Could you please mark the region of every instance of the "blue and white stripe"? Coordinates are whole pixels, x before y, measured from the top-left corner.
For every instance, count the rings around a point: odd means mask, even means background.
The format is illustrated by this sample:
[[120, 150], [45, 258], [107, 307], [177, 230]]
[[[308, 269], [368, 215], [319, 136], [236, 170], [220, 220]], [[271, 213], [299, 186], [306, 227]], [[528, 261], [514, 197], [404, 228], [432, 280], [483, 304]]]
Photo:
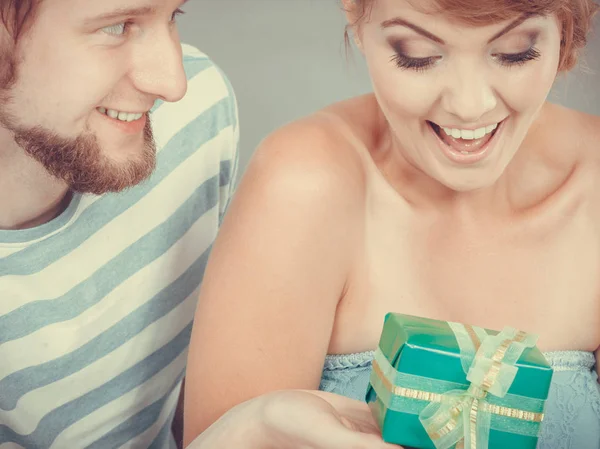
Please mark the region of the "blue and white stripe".
[[125, 192], [101, 196], [76, 196], [66, 211], [53, 221], [36, 229], [0, 232], [0, 449], [31, 448], [173, 448], [170, 426], [178, 398], [196, 301], [206, 262], [235, 181], [239, 132], [235, 99], [227, 79], [207, 57], [194, 48], [184, 45], [184, 63], [189, 82], [188, 94], [179, 103], [162, 103], [151, 113], [158, 148], [157, 169], [149, 180]]

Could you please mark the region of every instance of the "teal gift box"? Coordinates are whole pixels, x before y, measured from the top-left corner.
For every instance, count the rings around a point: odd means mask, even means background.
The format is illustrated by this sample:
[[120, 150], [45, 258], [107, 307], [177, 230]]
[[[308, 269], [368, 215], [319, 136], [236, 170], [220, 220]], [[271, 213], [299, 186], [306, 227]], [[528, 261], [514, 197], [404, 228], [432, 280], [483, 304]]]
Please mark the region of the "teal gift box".
[[497, 332], [473, 326], [399, 314], [387, 314], [375, 357], [366, 399], [381, 430], [384, 441], [418, 449], [535, 449], [543, 420], [544, 409], [553, 373], [550, 366], [536, 345], [537, 336], [510, 328]]

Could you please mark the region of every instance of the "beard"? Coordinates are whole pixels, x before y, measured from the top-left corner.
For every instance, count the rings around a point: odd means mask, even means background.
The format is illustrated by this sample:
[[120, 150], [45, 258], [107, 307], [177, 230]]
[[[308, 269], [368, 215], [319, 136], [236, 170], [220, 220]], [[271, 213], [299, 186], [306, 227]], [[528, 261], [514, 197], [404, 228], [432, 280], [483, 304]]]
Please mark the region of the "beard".
[[65, 138], [41, 127], [24, 128], [20, 127], [7, 127], [13, 132], [15, 142], [31, 157], [42, 165], [51, 175], [67, 184], [72, 191], [80, 193], [88, 193], [99, 195], [111, 192], [119, 192], [138, 184], [150, 176], [156, 165], [156, 149], [149, 118], [144, 129], [144, 139], [141, 151], [136, 158], [120, 162], [113, 161], [104, 155], [95, 135], [91, 133], [86, 133], [74, 138]]
[[67, 184], [72, 191], [100, 195], [111, 192], [119, 192], [140, 183], [151, 175], [156, 165], [156, 149], [149, 114], [143, 132], [143, 142], [141, 150], [135, 158], [120, 162], [113, 161], [105, 155], [95, 135], [91, 132], [85, 132], [74, 138], [65, 138], [50, 130], [40, 126], [27, 127], [20, 124], [15, 116], [6, 110], [6, 106], [12, 103], [10, 95], [10, 86], [15, 85], [15, 65], [7, 65], [4, 73], [0, 73], [0, 125], [12, 133], [14, 141], [25, 153], [43, 166], [51, 175]]
[[75, 138], [66, 138], [40, 126], [26, 127], [16, 125], [14, 118], [8, 117], [6, 113], [0, 110], [0, 124], [13, 133], [14, 141], [25, 153], [43, 166], [51, 175], [67, 184], [72, 191], [80, 193], [88, 193], [99, 195], [111, 192], [119, 192], [140, 183], [151, 175], [156, 165], [156, 148], [149, 116], [143, 132], [143, 142], [141, 150], [138, 155], [134, 158], [118, 162], [112, 160], [104, 154], [96, 136], [90, 132], [84, 133]]

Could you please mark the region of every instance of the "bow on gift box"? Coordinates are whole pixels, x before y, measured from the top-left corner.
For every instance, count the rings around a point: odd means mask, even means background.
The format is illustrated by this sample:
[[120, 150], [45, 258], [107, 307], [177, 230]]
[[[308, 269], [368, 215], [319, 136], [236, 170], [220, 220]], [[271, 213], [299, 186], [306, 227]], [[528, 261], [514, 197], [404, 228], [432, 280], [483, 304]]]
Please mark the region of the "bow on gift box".
[[388, 410], [417, 415], [426, 432], [436, 449], [487, 449], [489, 445], [490, 429], [497, 429], [526, 436], [537, 436], [543, 419], [544, 400], [521, 396], [508, 393], [518, 371], [516, 364], [525, 349], [534, 347], [538, 337], [508, 327], [496, 335], [490, 335], [482, 328], [450, 322], [449, 326], [454, 334], [459, 348], [461, 365], [469, 385], [403, 372], [394, 367], [379, 347], [375, 353], [371, 382], [378, 397]]
[[[516, 364], [525, 349], [534, 347], [538, 337], [507, 327], [500, 333], [494, 336], [489, 335], [481, 328], [454, 323], [448, 323], [456, 336], [460, 351], [461, 363], [470, 385], [467, 390], [452, 390], [442, 394], [439, 402], [432, 402], [420, 413], [419, 418], [437, 449], [448, 449], [455, 445], [469, 449], [487, 448], [490, 429], [491, 415], [494, 408], [487, 400], [489, 394], [502, 399], [507, 393], [517, 373]], [[535, 413], [513, 409], [510, 414], [519, 419], [535, 420]]]

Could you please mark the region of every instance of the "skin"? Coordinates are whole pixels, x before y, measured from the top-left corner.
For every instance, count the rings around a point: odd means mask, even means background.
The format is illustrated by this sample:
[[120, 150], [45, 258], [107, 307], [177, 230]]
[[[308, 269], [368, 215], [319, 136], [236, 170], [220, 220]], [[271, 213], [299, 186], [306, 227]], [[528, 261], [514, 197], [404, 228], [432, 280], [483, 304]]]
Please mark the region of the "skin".
[[[177, 28], [174, 19], [182, 0], [105, 0], [98, 2], [83, 0], [43, 0], [31, 29], [20, 42], [14, 54], [18, 67], [16, 81], [0, 91], [0, 190], [0, 229], [22, 229], [36, 226], [52, 220], [67, 206], [74, 190], [98, 194], [122, 190], [141, 181], [152, 172], [155, 156], [150, 124], [145, 130], [133, 134], [124, 132], [96, 110], [98, 106], [129, 112], [148, 112], [158, 99], [173, 102], [183, 98], [187, 88]], [[128, 14], [109, 19], [98, 19], [102, 15], [129, 8], [147, 8], [146, 12], [139, 15]], [[4, 39], [7, 31], [0, 29]]]
[[[187, 374], [185, 437], [188, 442], [234, 405], [273, 390], [318, 388], [325, 356], [373, 350], [378, 344], [385, 313], [392, 311], [500, 329], [507, 325], [540, 335], [539, 346], [543, 351], [564, 350], [597, 351], [600, 346], [600, 190], [600, 119], [545, 102], [558, 70], [560, 29], [555, 17], [531, 18], [489, 45], [488, 40], [513, 21], [474, 28], [449, 22], [443, 15], [428, 16], [401, 0], [377, 1], [370, 20], [355, 31], [373, 81], [374, 93], [336, 104], [276, 131], [262, 143], [244, 177], [217, 240], [204, 279], [192, 337]], [[495, 149], [480, 163], [468, 167], [450, 162], [440, 150], [425, 120], [466, 128], [507, 119]], [[401, 69], [389, 61], [396, 53], [389, 40], [403, 40], [412, 57], [442, 56], [437, 65], [421, 73]], [[533, 32], [541, 57], [520, 66], [503, 67], [493, 55], [523, 52], [530, 45]], [[381, 22], [400, 16], [442, 38], [446, 46], [432, 41], [405, 27], [381, 28]]]
[[301, 448], [320, 449], [398, 449], [400, 446], [384, 443], [381, 439], [378, 426], [374, 421], [369, 410], [364, 408], [364, 403], [337, 395], [318, 391], [304, 391], [297, 390], [274, 392], [241, 404], [229, 411], [191, 443], [184, 446], [188, 449], [208, 449], [228, 447], [247, 449], [297, 449]]

